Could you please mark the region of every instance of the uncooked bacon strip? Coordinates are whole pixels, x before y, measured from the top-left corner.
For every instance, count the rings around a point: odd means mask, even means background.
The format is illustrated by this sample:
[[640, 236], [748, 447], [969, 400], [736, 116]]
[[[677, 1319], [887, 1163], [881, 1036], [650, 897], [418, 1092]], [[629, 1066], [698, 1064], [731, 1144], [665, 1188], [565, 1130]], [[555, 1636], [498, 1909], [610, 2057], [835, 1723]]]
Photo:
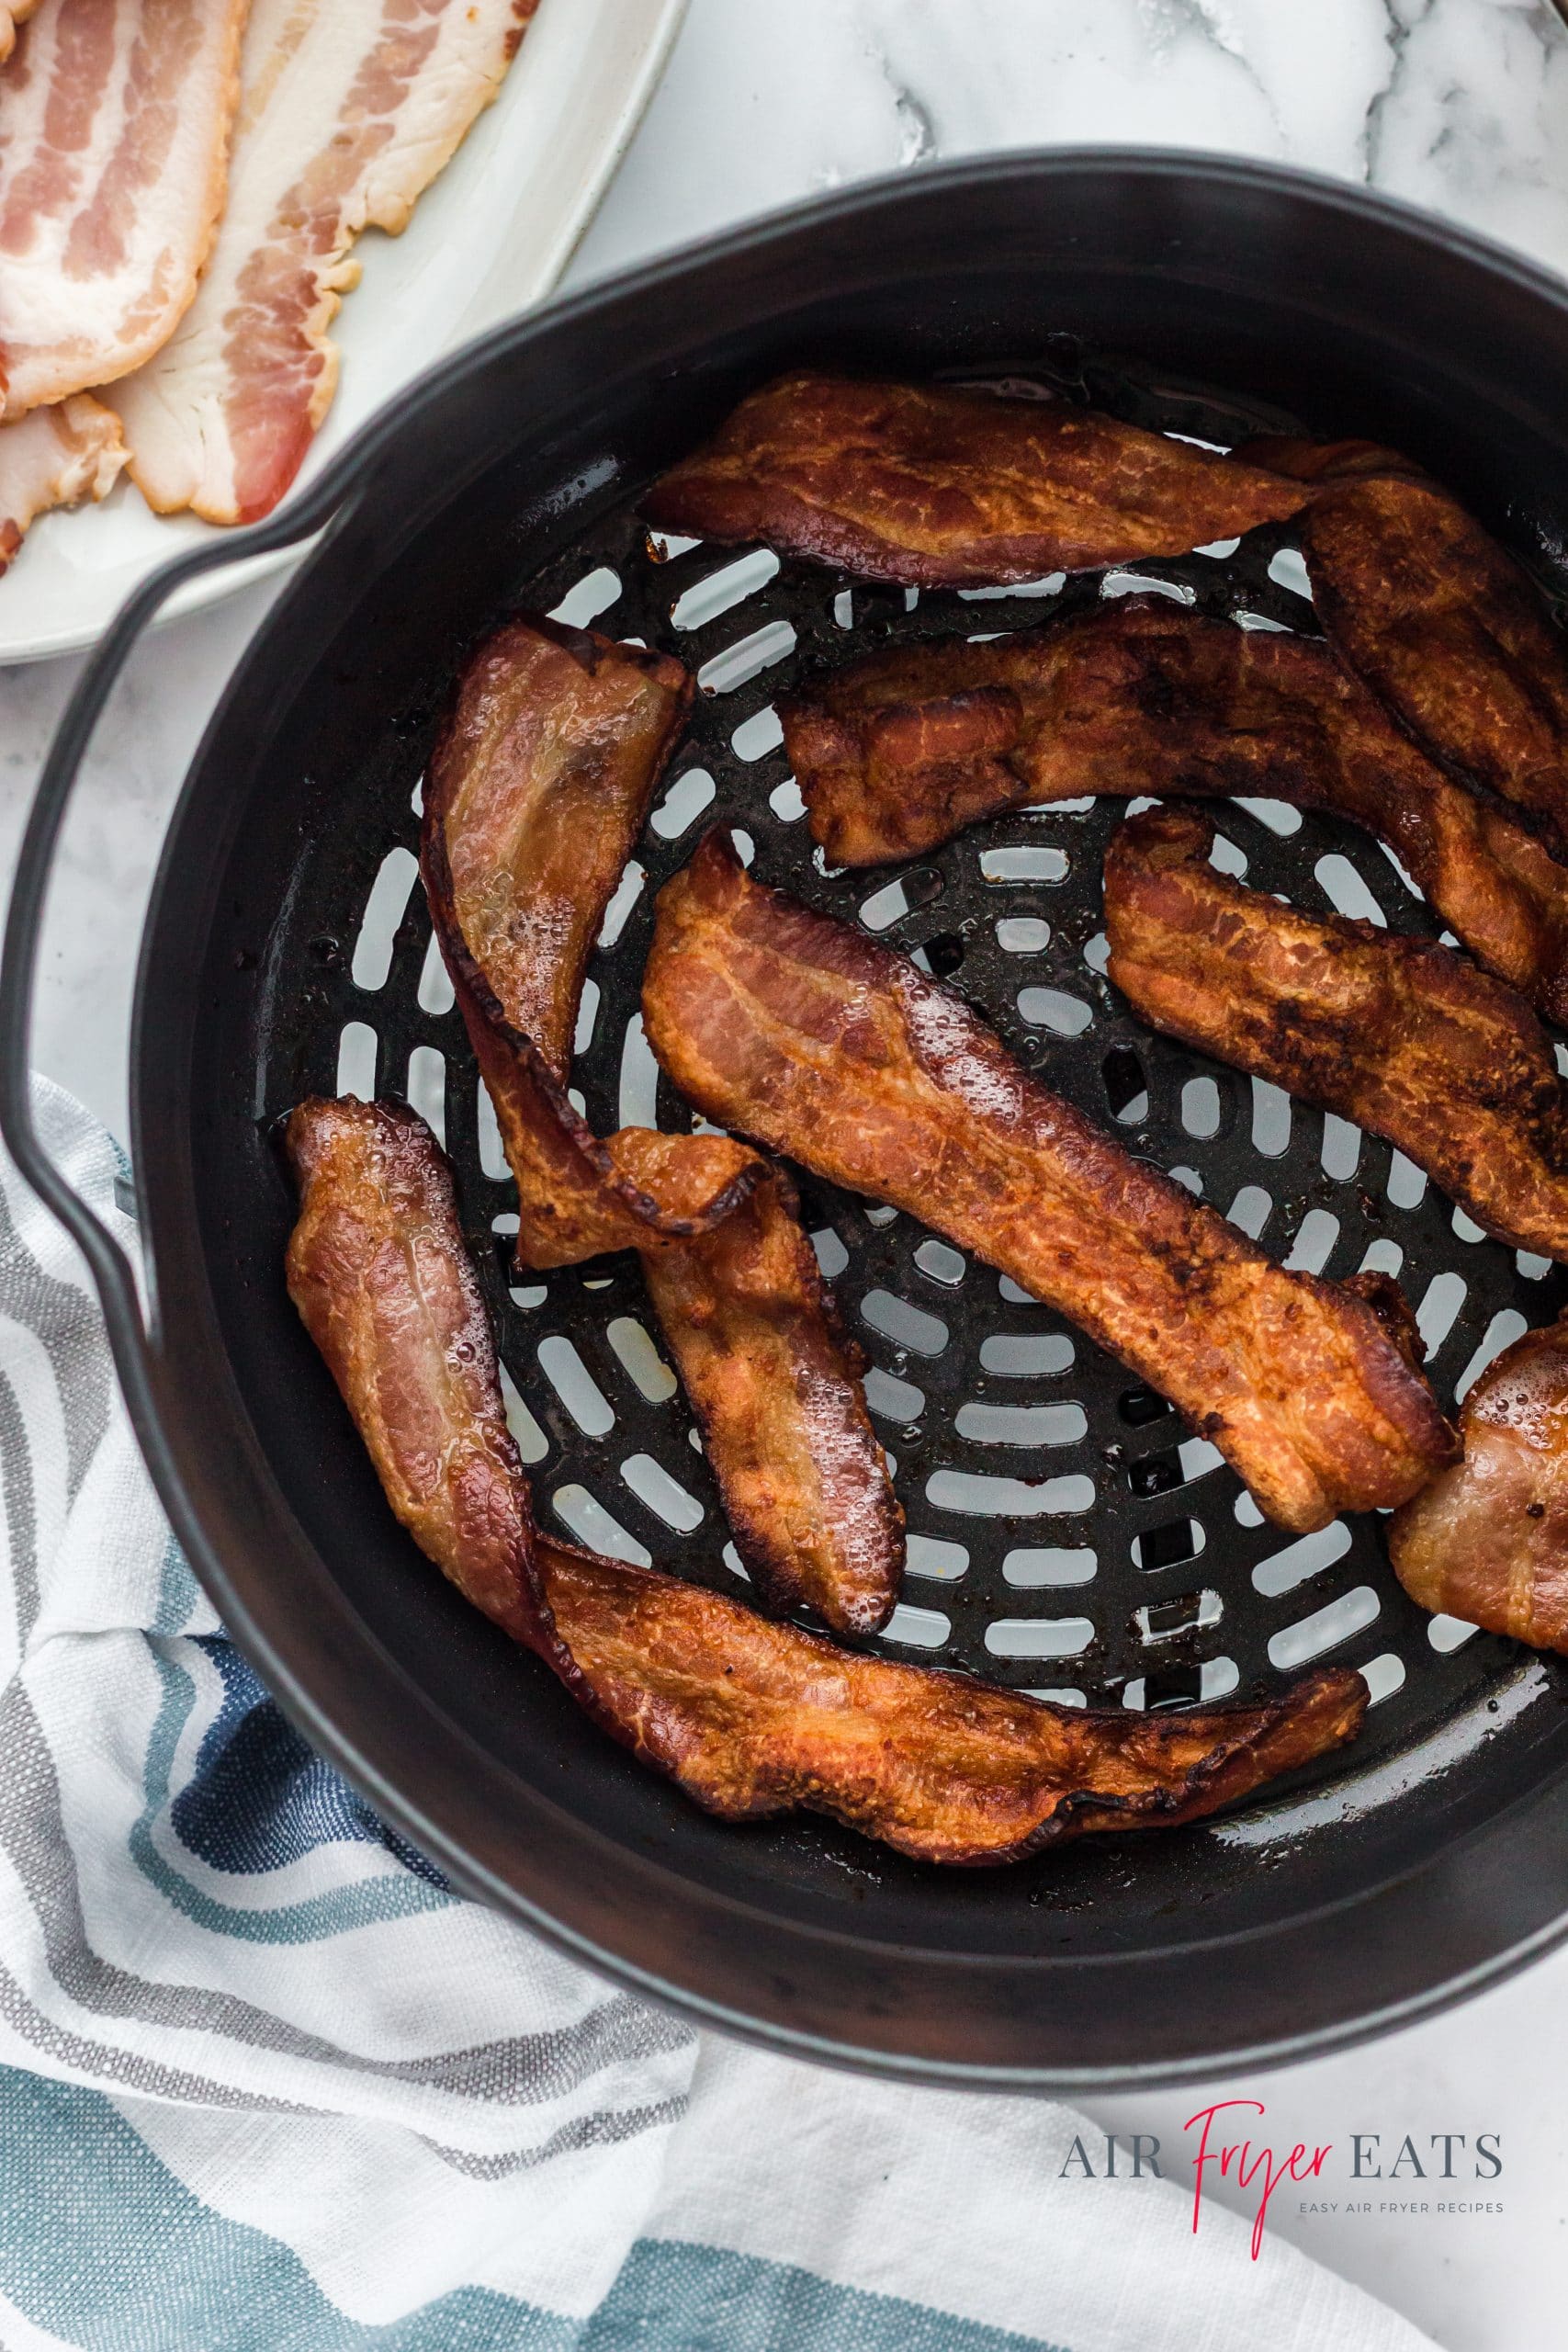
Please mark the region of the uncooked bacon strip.
[[1540, 1647], [1568, 1651], [1568, 1316], [1548, 1328], [1528, 1332], [1498, 1356], [1470, 1390], [1460, 1413], [1464, 1458], [1393, 1516], [1388, 1528], [1390, 1556], [1402, 1583], [1417, 1604]]
[[1568, 847], [1568, 650], [1538, 590], [1511, 557], [1440, 487], [1408, 469], [1402, 474], [1380, 470], [1371, 456], [1344, 458], [1366, 445], [1331, 445], [1326, 452], [1269, 440], [1251, 445], [1265, 464], [1311, 472], [1319, 492], [1303, 521], [1302, 541], [1318, 613], [1332, 645], [1435, 760], [1544, 819], [1559, 846]]
[[1105, 911], [1111, 978], [1150, 1025], [1335, 1113], [1396, 1145], [1491, 1234], [1517, 1248], [1568, 1258], [1568, 1099], [1546, 1034], [1522, 998], [1440, 945], [1340, 918], [1308, 915], [1219, 874], [1207, 863], [1214, 829], [1198, 812], [1161, 808], [1128, 820], [1112, 841], [1105, 864]]
[[445, 833], [455, 922], [515, 1025], [532, 1038], [553, 1074], [564, 1080], [587, 960], [606, 906], [640, 832], [655, 786], [689, 714], [694, 682], [678, 662], [603, 636], [531, 616], [508, 622], [490, 636], [468, 662], [433, 760], [425, 786], [427, 817]]
[[[681, 666], [587, 633], [547, 634], [518, 622], [486, 641], [461, 681], [427, 788], [422, 860], [433, 920], [518, 1186], [520, 1263], [544, 1269], [631, 1247], [639, 1252], [651, 1299], [696, 1416], [742, 1561], [773, 1607], [810, 1604], [836, 1630], [866, 1634], [885, 1623], [896, 1602], [903, 1555], [902, 1518], [863, 1400], [857, 1360], [842, 1340], [784, 1174], [729, 1137], [673, 1136], [631, 1127], [601, 1142], [572, 1106], [563, 1085], [586, 956], [690, 695]], [[526, 1026], [536, 1020], [552, 1042], [547, 1054]]]
[[311, 1102], [292, 1114], [288, 1141], [303, 1200], [289, 1253], [289, 1286], [360, 1430], [395, 1513], [453, 1583], [515, 1638], [536, 1650], [601, 1726], [715, 1815], [750, 1820], [803, 1808], [829, 1815], [919, 1860], [971, 1864], [1008, 1862], [1083, 1831], [1170, 1826], [1198, 1818], [1354, 1737], [1368, 1702], [1359, 1675], [1320, 1670], [1269, 1702], [1150, 1714], [1059, 1708], [962, 1677], [851, 1655], [795, 1627], [775, 1624], [708, 1590], [534, 1536], [525, 1476], [504, 1422], [492, 1345], [460, 1236], [447, 1167], [428, 1129], [400, 1106]]
[[1072, 405], [928, 385], [916, 386], [798, 373], [779, 379], [746, 399], [710, 442], [662, 477], [643, 501], [643, 516], [655, 526], [724, 542], [760, 542], [866, 578], [928, 586], [1003, 582], [1181, 551], [1294, 515], [1314, 492], [1284, 476]]
[[114, 395], [131, 447], [131, 475], [158, 512], [190, 507], [212, 523], [250, 522], [269, 513], [291, 482], [335, 392], [339, 356], [328, 332], [342, 298], [359, 279], [351, 247], [367, 226], [400, 232], [419, 198], [497, 92], [537, 0], [254, 0], [244, 51], [243, 88], [223, 222], [196, 300], [173, 342]]
[[817, 838], [832, 864], [853, 866], [919, 854], [998, 810], [1089, 795], [1271, 797], [1350, 819], [1386, 842], [1453, 932], [1488, 969], [1517, 987], [1552, 1018], [1568, 1019], [1568, 871], [1502, 807], [1459, 786], [1419, 751], [1321, 641], [1176, 611], [1166, 600], [1134, 599], [1029, 632], [976, 642], [950, 638], [897, 649], [833, 673], [780, 706], [785, 746]]
[[43, 0], [0, 81], [0, 349], [8, 418], [119, 378], [152, 356], [166, 340], [190, 302], [222, 204], [246, 0]]
[[1122, 1150], [1072, 1106], [1030, 1079], [962, 1000], [923, 977], [908, 959], [750, 879], [716, 832], [663, 890], [644, 987], [644, 1024], [664, 1069], [698, 1108], [847, 1187], [895, 1204], [967, 1248], [1065, 1313], [1173, 1402], [1230, 1460], [1269, 1517], [1298, 1532], [1325, 1524], [1339, 1510], [1403, 1501], [1453, 1453], [1451, 1432], [1410, 1360], [1398, 1292], [1378, 1288], [1391, 1330], [1364, 1295], [1277, 1267], [1236, 1228]]
[[32, 521], [47, 510], [106, 497], [127, 460], [118, 418], [89, 395], [80, 394], [0, 425], [0, 573], [9, 565]]

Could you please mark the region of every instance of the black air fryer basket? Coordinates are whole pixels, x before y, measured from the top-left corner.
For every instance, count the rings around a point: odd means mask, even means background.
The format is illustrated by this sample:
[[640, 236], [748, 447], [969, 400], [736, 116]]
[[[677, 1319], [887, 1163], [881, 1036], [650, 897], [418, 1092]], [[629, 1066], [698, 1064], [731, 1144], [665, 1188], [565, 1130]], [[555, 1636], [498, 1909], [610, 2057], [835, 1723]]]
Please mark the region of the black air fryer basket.
[[[951, 2082], [1103, 2087], [1295, 2055], [1385, 2028], [1514, 1967], [1560, 1936], [1568, 1912], [1563, 1666], [1416, 1610], [1394, 1583], [1375, 1517], [1292, 1543], [1158, 1399], [1053, 1314], [906, 1218], [802, 1179], [808, 1226], [874, 1369], [868, 1392], [910, 1517], [910, 1577], [882, 1649], [1101, 1704], [1168, 1705], [1272, 1687], [1312, 1659], [1365, 1666], [1375, 1700], [1360, 1743], [1224, 1818], [1174, 1833], [1091, 1839], [1011, 1869], [942, 1872], [805, 1816], [742, 1828], [716, 1824], [600, 1736], [557, 1684], [446, 1588], [399, 1529], [280, 1278], [292, 1205], [272, 1140], [277, 1116], [310, 1091], [406, 1094], [445, 1130], [542, 1513], [582, 1540], [745, 1592], [685, 1407], [655, 1358], [636, 1262], [612, 1259], [524, 1282], [507, 1269], [510, 1188], [413, 875], [420, 775], [464, 650], [508, 606], [552, 609], [679, 653], [707, 688], [592, 964], [574, 1076], [594, 1125], [690, 1120], [650, 1061], [636, 1011], [655, 891], [714, 820], [749, 836], [760, 875], [912, 952], [976, 1001], [1030, 1067], [1290, 1261], [1339, 1277], [1369, 1263], [1395, 1272], [1418, 1311], [1444, 1403], [1506, 1339], [1559, 1310], [1563, 1275], [1487, 1240], [1388, 1148], [1143, 1030], [1103, 977], [1100, 864], [1121, 806], [1091, 802], [993, 820], [908, 868], [835, 873], [813, 851], [780, 747], [774, 700], [801, 673], [897, 637], [1005, 628], [1148, 583], [1203, 609], [1314, 628], [1289, 531], [1040, 592], [905, 594], [700, 544], [655, 561], [635, 514], [640, 489], [761, 379], [790, 365], [1031, 382], [1155, 426], [1227, 445], [1260, 429], [1376, 437], [1424, 462], [1557, 591], [1568, 533], [1568, 298], [1555, 281], [1451, 230], [1359, 192], [1247, 164], [1103, 152], [1000, 159], [843, 195], [620, 279], [495, 334], [424, 379], [281, 520], [174, 563], [133, 602], [84, 681], [46, 772], [16, 889], [4, 980], [6, 1138], [90, 1256], [143, 1446], [179, 1535], [231, 1630], [309, 1736], [459, 1883], [626, 1983], [714, 2022], [825, 2057]], [[50, 856], [84, 743], [127, 650], [169, 591], [197, 570], [301, 537], [330, 526], [245, 656], [184, 786], [146, 923], [133, 1036], [133, 1151], [156, 1314], [144, 1329], [125, 1261], [39, 1152], [24, 1083], [30, 973]], [[1218, 808], [1222, 860], [1258, 887], [1428, 934], [1436, 926], [1379, 844], [1349, 827], [1252, 802]]]

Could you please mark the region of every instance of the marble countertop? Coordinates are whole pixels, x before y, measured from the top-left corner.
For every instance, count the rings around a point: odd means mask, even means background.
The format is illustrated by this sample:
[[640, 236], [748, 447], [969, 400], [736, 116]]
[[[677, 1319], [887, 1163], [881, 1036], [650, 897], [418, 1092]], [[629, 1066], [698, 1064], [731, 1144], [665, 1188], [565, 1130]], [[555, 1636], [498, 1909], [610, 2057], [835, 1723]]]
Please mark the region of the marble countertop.
[[[856, 179], [983, 150], [1065, 141], [1182, 145], [1269, 156], [1391, 189], [1568, 271], [1568, 35], [1545, 0], [694, 0], [664, 82], [568, 277], [572, 285], [774, 206]], [[1558, 2286], [1568, 2224], [1568, 1953], [1445, 2017], [1346, 2055], [1236, 2083], [1099, 2102], [1094, 2114], [1106, 2131], [1154, 2132], [1175, 2150], [1185, 2118], [1217, 2098], [1259, 2098], [1274, 2147], [1382, 2132], [1385, 2153], [1410, 2132], [1424, 2152], [1432, 2133], [1499, 2134], [1505, 2171], [1483, 2195], [1503, 2211], [1468, 2215], [1379, 2211], [1410, 2194], [1371, 2184], [1364, 2211], [1306, 2211], [1277, 2194], [1271, 2225], [1401, 2309], [1451, 2352], [1550, 2352], [1568, 2336]], [[162, 631], [140, 651], [91, 762], [65, 845], [43, 972], [36, 1058], [124, 1135], [125, 1040], [136, 937], [164, 819], [215, 694], [275, 591], [265, 586]], [[0, 870], [9, 863], [45, 743], [79, 665], [66, 661], [0, 673]]]

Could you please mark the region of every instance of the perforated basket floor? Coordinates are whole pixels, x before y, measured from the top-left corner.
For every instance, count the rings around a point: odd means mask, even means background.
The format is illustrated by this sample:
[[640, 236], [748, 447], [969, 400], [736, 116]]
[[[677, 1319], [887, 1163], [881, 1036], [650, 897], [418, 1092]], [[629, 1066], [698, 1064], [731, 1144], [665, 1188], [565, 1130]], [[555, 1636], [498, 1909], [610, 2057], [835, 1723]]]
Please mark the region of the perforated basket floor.
[[[1147, 1032], [1105, 979], [1100, 873], [1123, 804], [1082, 802], [991, 821], [909, 868], [835, 873], [814, 849], [782, 752], [773, 700], [806, 673], [899, 638], [1010, 629], [1151, 584], [1199, 609], [1313, 631], [1304, 571], [1287, 531], [1125, 571], [966, 595], [852, 588], [816, 570], [677, 541], [656, 561], [630, 503], [617, 506], [542, 574], [518, 579], [515, 602], [671, 650], [697, 671], [702, 689], [693, 726], [606, 922], [584, 994], [573, 1083], [594, 1126], [692, 1124], [649, 1055], [637, 1009], [655, 893], [715, 821], [738, 827], [762, 876], [911, 952], [973, 1001], [1030, 1068], [1291, 1264], [1337, 1278], [1371, 1266], [1397, 1275], [1416, 1308], [1445, 1407], [1511, 1337], [1554, 1316], [1566, 1294], [1562, 1271], [1487, 1240], [1388, 1146]], [[902, 1602], [877, 1648], [1072, 1701], [1152, 1707], [1267, 1688], [1319, 1658], [1363, 1667], [1376, 1704], [1358, 1760], [1408, 1744], [1507, 1670], [1512, 1646], [1415, 1609], [1394, 1582], [1375, 1516], [1292, 1542], [1267, 1524], [1216, 1453], [1063, 1319], [908, 1218], [798, 1174], [809, 1228], [843, 1311], [874, 1362], [867, 1392], [909, 1520], [908, 1573]], [[683, 1399], [661, 1360], [635, 1260], [616, 1258], [517, 1285], [509, 1273], [510, 1182], [416, 885], [418, 761], [411, 751], [407, 797], [379, 842], [374, 888], [347, 872], [304, 1001], [313, 1033], [307, 1057], [350, 1091], [405, 1093], [446, 1137], [499, 1331], [513, 1417], [544, 1516], [581, 1541], [743, 1594], [746, 1589]], [[1268, 891], [1430, 935], [1431, 915], [1379, 844], [1349, 827], [1256, 800], [1219, 807], [1216, 862]], [[1140, 422], [1227, 445], [1280, 418], [1090, 370], [1095, 400]]]

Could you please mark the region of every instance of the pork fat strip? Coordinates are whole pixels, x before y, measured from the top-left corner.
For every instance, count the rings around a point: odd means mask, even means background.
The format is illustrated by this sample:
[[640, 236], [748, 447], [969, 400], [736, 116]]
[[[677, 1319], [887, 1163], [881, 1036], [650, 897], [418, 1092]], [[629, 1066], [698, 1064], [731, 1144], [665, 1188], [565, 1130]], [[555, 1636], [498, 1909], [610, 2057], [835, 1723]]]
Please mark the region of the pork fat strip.
[[46, 510], [104, 499], [118, 479], [127, 458], [117, 417], [87, 394], [82, 394], [33, 411], [8, 424], [0, 424], [0, 573], [10, 564], [32, 522]]
[[953, 638], [901, 648], [830, 673], [780, 707], [785, 747], [817, 839], [833, 865], [862, 865], [924, 853], [977, 820], [1008, 808], [1089, 794], [1272, 797], [1350, 819], [1386, 842], [1448, 924], [1486, 967], [1521, 989], [1552, 1018], [1568, 1020], [1568, 872], [1506, 808], [1457, 785], [1412, 742], [1321, 641], [1177, 611], [1164, 599], [1134, 599], [1017, 635], [975, 643]]
[[573, 1107], [563, 1087], [586, 957], [691, 696], [681, 665], [595, 635], [515, 622], [496, 632], [470, 661], [434, 762], [426, 797], [422, 859], [434, 922], [519, 1188], [518, 1262], [537, 1270], [631, 1247], [638, 1250], [652, 1303], [697, 1419], [742, 1561], [773, 1607], [809, 1604], [836, 1630], [866, 1634], [885, 1623], [896, 1602], [903, 1559], [903, 1521], [859, 1384], [860, 1359], [843, 1340], [784, 1174], [733, 1140], [626, 1129], [601, 1142]]
[[1440, 945], [1339, 917], [1309, 915], [1220, 875], [1207, 863], [1214, 829], [1198, 812], [1165, 807], [1132, 818], [1114, 836], [1104, 863], [1109, 975], [1149, 1024], [1383, 1136], [1424, 1170], [1488, 1232], [1516, 1248], [1568, 1258], [1568, 1099], [1547, 1034], [1518, 995]]
[[864, 381], [803, 372], [785, 376], [745, 399], [712, 440], [661, 478], [643, 501], [642, 514], [654, 526], [728, 543], [757, 541], [870, 579], [931, 586], [1003, 582], [1181, 551], [1293, 515], [1314, 493], [1297, 481], [1084, 408], [945, 387]]
[[1369, 1509], [1406, 1499], [1454, 1451], [1452, 1433], [1408, 1355], [1408, 1314], [1393, 1285], [1377, 1286], [1392, 1332], [1364, 1294], [1278, 1268], [1244, 1235], [1169, 1180], [1137, 1162], [1072, 1106], [1028, 1077], [970, 1008], [902, 956], [748, 877], [727, 841], [715, 832], [661, 893], [644, 989], [644, 1024], [663, 1068], [699, 1110], [793, 1156], [830, 1181], [896, 1204], [977, 1254], [1070, 1317], [1174, 1404], [1230, 1461], [1270, 1519], [1296, 1532], [1325, 1525], [1340, 1509]]
[[1365, 445], [1331, 445], [1326, 452], [1271, 439], [1249, 445], [1262, 462], [1311, 474], [1318, 493], [1303, 523], [1302, 541], [1317, 611], [1332, 645], [1433, 758], [1543, 819], [1558, 848], [1568, 848], [1568, 649], [1539, 591], [1520, 567], [1445, 490], [1407, 467], [1403, 474], [1376, 471], [1371, 459], [1335, 456]]
[[197, 294], [175, 337], [113, 395], [131, 448], [131, 475], [157, 512], [189, 508], [214, 524], [249, 523], [268, 514], [289, 486], [334, 395], [340, 357], [328, 332], [344, 296], [360, 277], [351, 250], [367, 226], [399, 233], [479, 114], [494, 99], [537, 0], [253, 0], [243, 51], [243, 89], [224, 217]]
[[1081, 1831], [1170, 1825], [1196, 1818], [1353, 1737], [1366, 1709], [1366, 1686], [1353, 1672], [1317, 1672], [1270, 1702], [1148, 1714], [1062, 1709], [961, 1677], [848, 1654], [798, 1628], [769, 1623], [720, 1594], [535, 1536], [525, 1476], [504, 1419], [491, 1336], [462, 1244], [446, 1159], [423, 1124], [398, 1105], [316, 1102], [294, 1112], [288, 1140], [301, 1191], [301, 1216], [289, 1249], [289, 1289], [338, 1383], [398, 1517], [457, 1588], [515, 1638], [536, 1649], [600, 1725], [715, 1815], [746, 1820], [802, 1807], [830, 1815], [919, 1860], [971, 1863], [1005, 1862]]
[[0, 352], [8, 418], [104, 384], [140, 366], [164, 345], [189, 304], [224, 202], [230, 128], [234, 111], [247, 0], [45, 0], [22, 32], [0, 84]]
[[454, 919], [515, 1026], [533, 1039], [551, 1072], [565, 1079], [587, 960], [608, 903], [643, 825], [654, 790], [689, 715], [694, 683], [679, 662], [531, 615], [502, 626], [484, 641], [465, 669], [425, 783], [427, 816], [445, 831]]
[[1477, 1380], [1460, 1408], [1463, 1459], [1393, 1515], [1388, 1528], [1390, 1556], [1402, 1584], [1418, 1604], [1543, 1648], [1568, 1651], [1568, 1317], [1520, 1337]]

